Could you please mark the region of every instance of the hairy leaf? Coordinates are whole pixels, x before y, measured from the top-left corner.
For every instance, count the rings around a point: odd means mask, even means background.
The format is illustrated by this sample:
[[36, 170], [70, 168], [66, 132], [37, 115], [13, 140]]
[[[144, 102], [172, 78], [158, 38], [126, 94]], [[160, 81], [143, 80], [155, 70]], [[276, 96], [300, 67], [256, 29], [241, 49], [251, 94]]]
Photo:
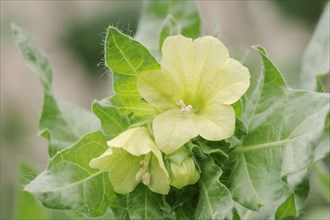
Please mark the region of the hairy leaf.
[[37, 175], [37, 172], [28, 165], [24, 163], [22, 163], [20, 169], [20, 176], [19, 183], [20, 187], [17, 190], [16, 203], [14, 215], [15, 220], [16, 219], [42, 219], [47, 220], [45, 219], [50, 219], [50, 215], [46, 209], [42, 206], [40, 202], [33, 197], [34, 196], [29, 193], [30, 192], [22, 191], [21, 186], [23, 186], [34, 179]]
[[42, 84], [44, 95], [44, 99], [42, 112], [39, 123], [40, 134], [49, 140], [49, 153], [52, 157], [58, 151], [68, 147], [78, 140], [82, 136], [98, 129], [98, 125], [97, 118], [89, 111], [67, 102], [63, 102], [59, 104], [54, 96], [52, 89], [52, 72], [49, 61], [39, 49], [33, 43], [25, 32], [14, 23], [12, 26], [12, 31], [15, 37], [17, 43], [20, 48], [26, 63], [30, 69], [38, 78]]
[[163, 219], [163, 216], [161, 210], [161, 196], [158, 194], [152, 192], [146, 187], [142, 184], [139, 184], [132, 193], [130, 193], [128, 197], [129, 211], [129, 215], [130, 219]]
[[85, 213], [89, 216], [100, 216], [105, 213], [109, 205], [117, 199], [109, 182], [107, 174], [94, 169], [90, 168], [88, 164], [91, 159], [100, 155], [107, 149], [106, 141], [101, 132], [95, 132], [85, 136], [73, 146], [60, 152], [49, 161], [47, 169], [26, 186], [25, 190], [36, 196], [46, 207], [55, 209], [72, 210]]
[[129, 120], [127, 117], [120, 114], [118, 109], [115, 107], [109, 104], [107, 101], [103, 100], [104, 101], [94, 101], [92, 105], [92, 108], [95, 115], [100, 119], [103, 133], [105, 134], [108, 139], [110, 139], [116, 136], [126, 129], [127, 129], [129, 124]]
[[229, 215], [230, 215], [233, 207], [233, 202], [229, 190], [221, 183], [219, 179], [223, 171], [216, 165], [212, 159], [207, 159], [209, 160], [205, 160], [201, 166], [202, 170], [201, 174], [201, 178], [199, 182], [200, 192], [199, 200], [195, 215], [197, 219], [223, 219]]
[[105, 59], [107, 67], [111, 69], [114, 76], [113, 81], [114, 85], [115, 93], [124, 96], [128, 96], [131, 98], [142, 98], [139, 94], [136, 89], [136, 76], [142, 72], [148, 70], [159, 69], [159, 64], [150, 53], [143, 45], [136, 41], [132, 39], [128, 36], [122, 33], [114, 27], [110, 26], [108, 30], [105, 42]]
[[262, 206], [270, 204], [287, 195], [289, 191], [289, 187], [284, 177], [304, 169], [310, 166], [314, 160], [315, 142], [319, 139], [324, 127], [325, 117], [329, 110], [329, 95], [325, 94], [305, 91], [295, 90], [288, 88], [280, 73], [271, 62], [261, 47], [256, 47], [263, 61], [263, 70], [261, 74], [252, 78], [258, 81], [252, 82], [249, 90], [245, 96], [245, 107], [240, 119], [244, 123], [248, 133], [242, 137], [241, 146], [235, 149], [231, 155], [227, 164], [230, 173], [228, 183], [230, 183], [230, 190], [235, 200], [250, 209], [257, 210]]
[[302, 67], [300, 75], [298, 88], [311, 90], [315, 90], [317, 84], [316, 81], [316, 77], [317, 75], [329, 73], [330, 67], [330, 49], [329, 51], [330, 43], [330, 3], [328, 2], [314, 32], [314, 33], [307, 47], [303, 56], [302, 63]]
[[[200, 33], [201, 22], [198, 10], [195, 1], [187, 1], [165, 0], [156, 0], [154, 1], [146, 1], [143, 9], [141, 18], [139, 22], [138, 30], [135, 36], [135, 38], [149, 49], [154, 56], [159, 57], [160, 54], [158, 50], [159, 48], [159, 44], [166, 36], [166, 34], [171, 34], [171, 31], [164, 31], [164, 24], [166, 28], [166, 23], [175, 21], [175, 29], [181, 29], [181, 34], [187, 37], [195, 38], [199, 37]], [[169, 17], [171, 18], [169, 22]]]

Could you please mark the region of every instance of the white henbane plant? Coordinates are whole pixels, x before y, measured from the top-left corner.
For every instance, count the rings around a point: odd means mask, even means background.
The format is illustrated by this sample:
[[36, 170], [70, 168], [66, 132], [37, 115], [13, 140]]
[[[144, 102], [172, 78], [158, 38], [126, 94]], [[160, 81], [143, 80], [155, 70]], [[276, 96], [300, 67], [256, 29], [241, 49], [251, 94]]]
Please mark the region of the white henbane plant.
[[[231, 58], [225, 46], [213, 36], [200, 36], [200, 20], [194, 1], [150, 1], [145, 7], [135, 40], [110, 25], [105, 41], [105, 61], [112, 73], [114, 95], [92, 104], [93, 113], [67, 103], [63, 104], [56, 101], [51, 88], [52, 74], [48, 61], [20, 28], [13, 24], [13, 32], [29, 67], [39, 77], [45, 93], [43, 111], [40, 121], [41, 134], [49, 140], [49, 153], [51, 158], [46, 170], [25, 186], [25, 190], [33, 194], [45, 207], [72, 211], [61, 213], [68, 218], [96, 217], [101, 215], [103, 219], [279, 219], [298, 216], [308, 195], [308, 167], [328, 154], [328, 136], [323, 134], [329, 123], [329, 94], [291, 89], [268, 57], [264, 49], [258, 45], [254, 47], [261, 57], [263, 65], [261, 73], [251, 72], [239, 62]], [[159, 13], [159, 8], [168, 8], [167, 13]], [[145, 34], [152, 29], [153, 35]]]

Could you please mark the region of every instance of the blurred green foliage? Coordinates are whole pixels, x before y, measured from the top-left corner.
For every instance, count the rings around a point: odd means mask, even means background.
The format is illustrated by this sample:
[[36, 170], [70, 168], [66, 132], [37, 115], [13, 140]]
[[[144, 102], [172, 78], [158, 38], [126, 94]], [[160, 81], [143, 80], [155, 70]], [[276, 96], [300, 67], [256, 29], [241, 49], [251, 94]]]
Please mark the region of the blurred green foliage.
[[288, 16], [292, 18], [297, 20], [301, 20], [311, 27], [315, 26], [323, 10], [325, 5], [328, 1], [326, 0], [273, 0], [280, 10]]
[[62, 45], [70, 51], [80, 60], [82, 65], [86, 68], [89, 76], [94, 76], [98, 78], [104, 71], [104, 66], [102, 60], [104, 56], [103, 51], [103, 43], [105, 36], [106, 28], [110, 25], [114, 25], [130, 36], [134, 35], [137, 29], [137, 24], [139, 19], [141, 6], [142, 6], [141, 1], [130, 2], [123, 4], [114, 11], [108, 14], [98, 14], [88, 21], [83, 21], [78, 17], [67, 24], [64, 36], [59, 39]]

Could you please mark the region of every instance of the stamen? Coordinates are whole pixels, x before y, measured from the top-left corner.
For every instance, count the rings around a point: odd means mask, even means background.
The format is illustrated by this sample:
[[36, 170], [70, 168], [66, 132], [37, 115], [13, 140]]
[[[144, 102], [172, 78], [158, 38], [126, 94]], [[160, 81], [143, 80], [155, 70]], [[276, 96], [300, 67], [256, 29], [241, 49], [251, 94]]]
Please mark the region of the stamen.
[[135, 179], [137, 181], [141, 181], [142, 180], [142, 176], [144, 171], [143, 172], [142, 167], [137, 173]]
[[142, 181], [145, 185], [149, 185], [150, 183], [150, 175], [148, 171], [148, 168], [151, 157], [151, 153], [149, 153], [145, 155], [144, 159], [140, 161], [141, 168], [140, 169], [137, 173], [134, 180], [139, 181], [143, 180]]
[[147, 172], [146, 172], [142, 174], [142, 181], [145, 185], [149, 185], [150, 183], [150, 174]]
[[183, 100], [178, 100], [180, 101], [176, 102], [176, 106], [177, 105], [181, 107], [180, 111], [183, 117], [185, 117], [188, 113], [192, 111], [192, 106], [190, 105], [186, 106]]

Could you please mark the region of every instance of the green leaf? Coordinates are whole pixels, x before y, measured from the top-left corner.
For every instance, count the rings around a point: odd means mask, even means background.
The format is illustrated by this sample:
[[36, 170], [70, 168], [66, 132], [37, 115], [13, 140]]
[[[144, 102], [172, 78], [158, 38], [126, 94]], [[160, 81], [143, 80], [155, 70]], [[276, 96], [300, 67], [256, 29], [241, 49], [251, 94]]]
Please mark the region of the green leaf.
[[315, 150], [315, 159], [313, 160], [317, 161], [320, 160], [324, 158], [329, 154], [330, 150], [329, 145], [330, 147], [330, 112], [329, 112], [326, 119], [325, 128], [323, 133], [317, 144], [317, 146]]
[[[138, 30], [135, 36], [135, 40], [136, 39], [148, 48], [151, 53], [156, 57], [159, 57], [159, 44], [166, 36], [166, 34], [176, 33], [177, 30], [181, 30], [181, 34], [187, 37], [194, 38], [199, 37], [200, 33], [201, 25], [201, 21], [197, 7], [196, 2], [194, 1], [187, 1], [165, 0], [156, 0], [154, 1], [148, 1], [145, 3], [139, 23]], [[169, 28], [174, 32], [169, 31], [169, 29], [165, 26], [169, 23], [176, 23]]]
[[129, 207], [130, 209], [128, 202], [128, 194], [122, 195], [118, 194], [116, 200], [116, 202], [111, 203], [109, 206], [111, 209], [113, 213], [114, 217], [110, 219], [116, 219], [129, 220]]
[[25, 162], [20, 165], [20, 175], [19, 184], [20, 186], [17, 191], [15, 211], [14, 215], [14, 219], [24, 219], [28, 220], [33, 219], [38, 219], [42, 220], [51, 219], [65, 219], [63, 220], [72, 219], [83, 219], [83, 214], [79, 213], [68, 210], [52, 210], [45, 207], [29, 192], [23, 191], [22, 187], [24, 186], [37, 177], [38, 172]]
[[195, 215], [197, 219], [223, 219], [229, 215], [230, 215], [233, 207], [233, 204], [230, 192], [220, 181], [219, 179], [222, 174], [222, 170], [216, 165], [212, 159], [207, 159], [209, 160], [205, 160], [201, 166], [202, 170], [201, 174], [201, 178], [199, 182], [200, 192], [199, 200], [196, 211]]
[[[292, 215], [293, 211], [296, 213], [292, 216], [298, 216], [300, 211], [304, 206], [308, 196], [309, 192], [309, 180], [307, 170], [304, 170], [297, 173], [288, 176], [288, 182], [290, 189], [290, 191], [287, 196], [285, 196], [274, 202], [270, 204], [266, 205], [262, 207], [256, 212], [250, 210], [244, 207], [237, 203], [234, 203], [235, 208], [242, 217], [242, 219], [261, 219], [265, 220], [284, 219]], [[279, 213], [277, 217], [275, 217], [275, 213]], [[292, 199], [294, 202], [293, 204]]]
[[321, 161], [319, 161], [315, 166], [315, 172], [319, 188], [323, 196], [328, 203], [330, 203], [330, 187], [329, 189], [330, 183], [330, 174], [329, 167]]
[[246, 207], [253, 210], [257, 210], [262, 206], [266, 206], [287, 195], [290, 190], [285, 178], [289, 174], [308, 168], [314, 161], [315, 142], [319, 139], [323, 131], [326, 114], [329, 112], [329, 94], [325, 94], [305, 91], [295, 90], [288, 88], [280, 73], [268, 58], [263, 48], [259, 47], [254, 47], [259, 53], [263, 61], [263, 72], [258, 76], [252, 76], [251, 86], [243, 99], [245, 107], [240, 119], [245, 125], [247, 131], [241, 140], [241, 146], [237, 147], [229, 156], [226, 169], [229, 176], [230, 190], [234, 199]]
[[310, 189], [309, 176], [308, 169], [304, 169], [304, 170], [288, 175], [287, 179], [290, 189], [290, 190], [294, 195], [294, 196], [296, 215], [297, 216], [299, 215], [301, 210], [304, 208], [309, 195]]
[[329, 25], [330, 17], [330, 3], [328, 2], [314, 32], [314, 33], [304, 53], [302, 61], [302, 69], [300, 75], [298, 88], [311, 90], [315, 90], [317, 85], [316, 80], [317, 75], [329, 73], [330, 67], [330, 54], [329, 56], [330, 50], [329, 51], [330, 43], [330, 23]]
[[94, 101], [92, 105], [92, 108], [95, 115], [100, 119], [102, 127], [102, 130], [105, 136], [109, 139], [111, 139], [119, 134], [129, 127], [129, 121], [128, 117], [121, 115], [118, 109], [115, 107], [111, 105], [104, 100], [102, 101]]
[[281, 206], [280, 205], [276, 212], [275, 217], [276, 220], [281, 220], [285, 219], [289, 217], [296, 217], [297, 215], [297, 213], [295, 205], [295, 199], [294, 194], [291, 194]]
[[[29, 192], [24, 191], [23, 192], [21, 187], [17, 188], [16, 204], [14, 216], [15, 219], [50, 219], [50, 216], [47, 210], [42, 206], [40, 202], [33, 197]], [[32, 180], [37, 176], [37, 172], [32, 168], [28, 165], [24, 163], [22, 163], [20, 169], [20, 174], [19, 185], [22, 186], [26, 184]]]
[[133, 40], [128, 36], [122, 33], [114, 27], [110, 26], [108, 30], [105, 42], [105, 59], [107, 67], [111, 69], [114, 76], [113, 80], [114, 84], [115, 93], [124, 96], [128, 96], [131, 98], [141, 98], [136, 89], [136, 76], [144, 71], [150, 70], [159, 69], [159, 64], [145, 47], [137, 41]]
[[105, 139], [101, 132], [95, 132], [85, 136], [78, 142], [70, 148], [64, 150], [54, 156], [49, 162], [46, 170], [25, 187], [25, 190], [31, 193], [39, 199], [46, 207], [54, 209], [72, 210], [84, 213], [90, 216], [100, 216], [104, 214], [111, 203], [116, 201], [116, 197], [110, 184], [107, 174], [94, 169], [90, 168], [88, 164], [91, 159], [96, 157], [103, 153], [108, 147]]
[[125, 97], [140, 99], [141, 97], [138, 91], [137, 90], [136, 84], [137, 78], [136, 76], [127, 75], [117, 74], [114, 73], [112, 76], [113, 76], [113, 80], [112, 78], [114, 92], [119, 95]]
[[44, 100], [42, 112], [39, 123], [40, 134], [49, 140], [49, 153], [52, 157], [58, 151], [66, 148], [73, 144], [81, 137], [87, 133], [89, 133], [98, 129], [99, 125], [95, 116], [88, 111], [70, 103], [64, 102], [59, 104], [54, 96], [52, 89], [52, 72], [49, 61], [39, 49], [33, 43], [29, 37], [21, 28], [14, 24], [12, 24], [12, 31], [15, 37], [17, 43], [22, 53], [26, 63], [30, 69], [38, 78], [42, 84], [44, 95]]
[[129, 211], [129, 215], [130, 219], [163, 219], [162, 213], [161, 210], [161, 196], [158, 194], [152, 192], [146, 187], [142, 184], [139, 184], [132, 193], [130, 193], [128, 197]]

